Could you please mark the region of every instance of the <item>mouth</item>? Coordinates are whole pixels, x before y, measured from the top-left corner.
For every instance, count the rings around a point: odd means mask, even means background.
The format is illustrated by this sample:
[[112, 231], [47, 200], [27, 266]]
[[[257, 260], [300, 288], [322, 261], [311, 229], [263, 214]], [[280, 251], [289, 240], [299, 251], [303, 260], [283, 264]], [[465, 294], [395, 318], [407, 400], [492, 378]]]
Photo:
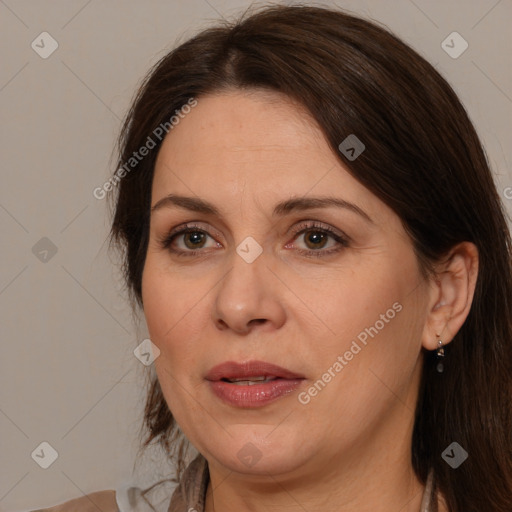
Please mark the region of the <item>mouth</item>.
[[246, 408], [261, 407], [282, 398], [296, 390], [306, 378], [304, 376], [273, 364], [260, 361], [251, 361], [243, 363], [228, 361], [212, 368], [206, 376], [208, 382], [213, 393], [224, 402], [232, 406]]
[[256, 376], [258, 377], [253, 377], [249, 379], [243, 378], [228, 379], [226, 378], [221, 379], [221, 381], [226, 382], [238, 385], [254, 385], [260, 383], [264, 383], [273, 381], [278, 379], [278, 377], [270, 376]]

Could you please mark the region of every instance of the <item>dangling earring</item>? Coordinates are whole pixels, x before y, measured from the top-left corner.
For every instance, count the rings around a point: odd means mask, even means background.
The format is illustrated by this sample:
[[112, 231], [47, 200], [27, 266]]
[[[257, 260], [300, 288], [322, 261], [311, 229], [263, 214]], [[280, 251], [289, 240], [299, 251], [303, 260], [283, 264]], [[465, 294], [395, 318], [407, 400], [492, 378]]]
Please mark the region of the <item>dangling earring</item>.
[[[437, 372], [442, 373], [444, 370], [444, 366], [442, 361], [445, 355], [445, 352], [443, 347], [443, 343], [441, 339], [439, 339], [438, 342], [438, 347], [436, 351], [436, 354], [438, 362], [436, 367], [437, 371]], [[440, 336], [436, 334], [437, 338], [438, 337]]]

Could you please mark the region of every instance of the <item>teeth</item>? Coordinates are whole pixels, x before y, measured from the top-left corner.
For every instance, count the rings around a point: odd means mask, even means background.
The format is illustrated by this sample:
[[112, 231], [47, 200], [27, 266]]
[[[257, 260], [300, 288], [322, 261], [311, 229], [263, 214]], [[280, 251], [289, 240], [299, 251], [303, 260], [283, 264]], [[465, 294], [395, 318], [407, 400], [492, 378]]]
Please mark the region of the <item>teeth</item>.
[[256, 377], [251, 377], [247, 379], [243, 379], [239, 378], [232, 379], [232, 381], [262, 381], [266, 379], [268, 377], [262, 376], [258, 376]]
[[249, 379], [229, 379], [229, 382], [238, 385], [254, 385], [258, 383], [267, 382], [269, 382], [276, 379], [276, 377], [270, 377], [261, 376], [257, 377], [251, 377], [249, 381]]

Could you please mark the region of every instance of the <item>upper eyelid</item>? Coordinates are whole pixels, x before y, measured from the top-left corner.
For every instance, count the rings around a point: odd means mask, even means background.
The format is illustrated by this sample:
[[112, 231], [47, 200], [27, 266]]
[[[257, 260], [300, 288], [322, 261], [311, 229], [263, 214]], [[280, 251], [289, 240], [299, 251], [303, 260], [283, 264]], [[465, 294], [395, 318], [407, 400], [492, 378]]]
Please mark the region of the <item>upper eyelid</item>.
[[294, 234], [297, 235], [304, 231], [308, 230], [312, 230], [316, 229], [325, 231], [331, 236], [337, 236], [347, 241], [352, 241], [351, 237], [347, 235], [344, 231], [321, 222], [317, 221], [305, 220], [307, 221], [300, 221], [299, 224], [301, 224], [295, 231], [294, 229]]
[[[176, 234], [180, 234], [183, 231], [194, 229], [198, 231], [203, 231], [208, 234], [210, 234], [210, 230], [203, 227], [199, 225], [202, 221], [190, 221], [192, 222], [188, 222], [181, 224], [169, 231], [168, 235], [171, 236]], [[215, 232], [219, 232], [218, 231], [214, 229]]]
[[[333, 227], [324, 222], [315, 220], [301, 220], [295, 222], [293, 226], [286, 231], [288, 233], [292, 231], [296, 234], [302, 229], [311, 229], [315, 228], [321, 230], [331, 231], [347, 238], [351, 238], [338, 228]], [[169, 236], [180, 233], [189, 229], [196, 229], [199, 231], [203, 231], [210, 235], [210, 228], [204, 228], [201, 224], [205, 221], [190, 221], [179, 225], [168, 232]], [[221, 232], [215, 228], [213, 228], [213, 232], [218, 234]], [[294, 228], [298, 224], [300, 225]]]

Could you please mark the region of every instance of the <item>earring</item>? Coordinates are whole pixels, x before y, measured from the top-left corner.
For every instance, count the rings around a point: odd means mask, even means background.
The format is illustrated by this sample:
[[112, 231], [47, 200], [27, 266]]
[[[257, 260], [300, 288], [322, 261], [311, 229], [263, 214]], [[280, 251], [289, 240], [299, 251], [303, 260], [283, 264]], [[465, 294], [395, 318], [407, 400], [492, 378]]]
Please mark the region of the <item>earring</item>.
[[[436, 354], [438, 362], [436, 368], [438, 373], [442, 373], [444, 370], [444, 366], [442, 361], [445, 355], [445, 352], [443, 347], [443, 343], [441, 339], [439, 339], [438, 342], [438, 347], [436, 351]], [[440, 335], [435, 335], [438, 336]]]

